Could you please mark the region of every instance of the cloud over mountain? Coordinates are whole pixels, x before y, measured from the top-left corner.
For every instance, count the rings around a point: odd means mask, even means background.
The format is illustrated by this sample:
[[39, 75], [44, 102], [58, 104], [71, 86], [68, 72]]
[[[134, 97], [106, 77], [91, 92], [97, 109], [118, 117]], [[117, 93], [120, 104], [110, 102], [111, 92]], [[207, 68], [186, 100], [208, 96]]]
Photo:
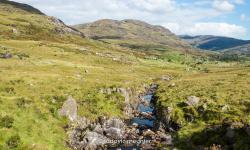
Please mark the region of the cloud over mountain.
[[[59, 0], [55, 1], [51, 0], [14, 0], [16, 1], [30, 4], [38, 8], [49, 15], [55, 16], [72, 25], [73, 24], [86, 23], [105, 18], [121, 20], [124, 19], [134, 19], [143, 20], [153, 24], [164, 25], [177, 34], [196, 34], [217, 33], [220, 31], [215, 27], [218, 25], [225, 28], [222, 32], [223, 35], [235, 37], [241, 37], [245, 35], [247, 31], [242, 25], [238, 25], [237, 22], [231, 23], [233, 22], [228, 23], [227, 20], [216, 20], [214, 19], [223, 16], [227, 16], [229, 12], [235, 11], [237, 7], [244, 4], [244, 0], [195, 0], [190, 0], [190, 2], [179, 0], [128, 0], [124, 1], [114, 0], [97, 0], [93, 1], [79, 0], [73, 0], [69, 1], [65, 0]], [[179, 26], [185, 29], [182, 30], [178, 30]], [[240, 14], [238, 18], [240, 22]]]

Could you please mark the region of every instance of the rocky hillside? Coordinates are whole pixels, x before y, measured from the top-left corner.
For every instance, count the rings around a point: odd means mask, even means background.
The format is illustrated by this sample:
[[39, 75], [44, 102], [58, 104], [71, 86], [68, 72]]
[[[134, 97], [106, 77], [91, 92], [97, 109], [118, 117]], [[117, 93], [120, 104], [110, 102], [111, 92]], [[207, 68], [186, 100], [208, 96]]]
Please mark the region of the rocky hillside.
[[250, 44], [245, 44], [241, 46], [238, 46], [224, 50], [223, 52], [225, 53], [238, 54], [244, 55], [249, 57], [250, 55]]
[[[97, 37], [93, 32], [84, 32], [86, 36], [97, 40], [91, 40], [84, 38], [82, 33], [66, 25], [56, 18], [47, 16], [31, 6], [13, 2], [0, 0], [0, 150], [61, 150], [106, 149], [110, 147], [119, 150], [121, 145], [114, 144], [118, 138], [124, 140], [124, 144], [130, 144], [131, 140], [137, 144], [125, 145], [127, 149], [178, 149], [182, 150], [203, 149], [222, 149], [249, 150], [250, 128], [250, 61], [222, 61], [181, 53], [187, 45], [166, 29], [141, 22], [132, 20], [124, 21], [124, 25], [112, 30], [101, 27], [95, 27], [96, 32], [100, 32]], [[146, 51], [139, 50], [157, 50], [157, 55], [151, 55]], [[133, 50], [121, 46], [133, 48]]]
[[60, 20], [54, 17], [47, 16], [40, 11], [33, 7], [28, 5], [14, 2], [5, 0], [0, 0], [0, 37], [7, 39], [23, 39], [42, 40], [40, 39], [47, 40], [52, 40], [59, 41], [64, 38], [69, 40], [74, 37], [74, 38], [78, 37], [79, 38], [83, 37], [83, 34], [75, 29], [71, 28], [66, 25]]
[[76, 25], [73, 27], [83, 32], [87, 37], [104, 41], [109, 43], [113, 43], [117, 44], [121, 46], [128, 47], [133, 49], [154, 50], [178, 49], [183, 50], [189, 49], [191, 48], [189, 44], [181, 40], [170, 31], [162, 26], [157, 26], [148, 24], [148, 23], [136, 20], [123, 20], [121, 21], [105, 19], [103, 20], [99, 20], [95, 22], [86, 24]]
[[250, 51], [250, 50], [247, 45], [248, 44], [250, 44], [250, 41], [237, 39], [228, 37], [216, 36], [206, 35], [202, 35], [200, 36], [180, 36], [180, 37], [195, 47], [202, 49], [208, 50], [219, 51], [227, 49], [232, 49], [230, 50], [241, 52], [243, 48], [244, 50], [242, 51]]

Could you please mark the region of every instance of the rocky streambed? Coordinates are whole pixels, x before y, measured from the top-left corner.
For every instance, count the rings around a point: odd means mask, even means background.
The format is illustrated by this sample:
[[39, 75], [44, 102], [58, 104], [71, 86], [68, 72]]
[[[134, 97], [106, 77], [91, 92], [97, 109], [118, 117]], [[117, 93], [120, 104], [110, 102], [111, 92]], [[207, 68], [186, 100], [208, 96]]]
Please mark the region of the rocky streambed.
[[[161, 126], [160, 120], [157, 115], [157, 108], [155, 107], [156, 99], [154, 95], [157, 89], [157, 84], [152, 84], [146, 89], [145, 93], [141, 94], [137, 96], [137, 100], [133, 102], [131, 106], [131, 100], [129, 100], [129, 92], [124, 89], [113, 89], [113, 91], [117, 91], [123, 94], [127, 102], [125, 113], [130, 112], [128, 120], [122, 120], [118, 118], [107, 118], [103, 116], [94, 122], [87, 119], [83, 117], [77, 116], [77, 104], [73, 98], [69, 98], [64, 104], [62, 108], [59, 113], [63, 116], [66, 116], [72, 121], [67, 130], [69, 137], [68, 145], [73, 149], [80, 150], [94, 150], [98, 149], [123, 150], [138, 150], [143, 149], [148, 150], [160, 148], [163, 149], [172, 145], [172, 139], [171, 135], [166, 132]], [[112, 92], [112, 90], [108, 90], [108, 92]]]

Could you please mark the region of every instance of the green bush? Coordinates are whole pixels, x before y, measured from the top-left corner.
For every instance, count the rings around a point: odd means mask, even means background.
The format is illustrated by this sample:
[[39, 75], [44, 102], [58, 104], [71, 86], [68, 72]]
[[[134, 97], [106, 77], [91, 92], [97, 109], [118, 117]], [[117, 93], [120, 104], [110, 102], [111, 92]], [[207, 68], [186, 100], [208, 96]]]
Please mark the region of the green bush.
[[26, 99], [27, 98], [22, 97], [20, 98], [18, 98], [16, 104], [18, 107], [19, 108], [26, 108], [27, 106], [28, 105], [32, 102], [31, 101]]
[[6, 142], [6, 145], [11, 149], [17, 148], [17, 147], [21, 145], [21, 139], [19, 135], [15, 135], [11, 136]]
[[5, 116], [5, 117], [0, 118], [0, 127], [11, 128], [13, 124], [14, 120], [13, 118], [9, 116]]

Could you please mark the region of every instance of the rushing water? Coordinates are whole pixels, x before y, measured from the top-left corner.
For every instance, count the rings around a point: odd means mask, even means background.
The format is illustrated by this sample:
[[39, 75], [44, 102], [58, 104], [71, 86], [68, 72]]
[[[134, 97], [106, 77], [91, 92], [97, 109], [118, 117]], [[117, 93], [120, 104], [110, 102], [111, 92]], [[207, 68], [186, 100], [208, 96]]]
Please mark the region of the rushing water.
[[140, 117], [136, 117], [132, 119], [132, 123], [138, 124], [139, 127], [141, 127], [143, 126], [147, 128], [152, 129], [154, 125], [156, 119], [155, 112], [155, 108], [153, 102], [154, 98], [154, 94], [157, 87], [157, 85], [153, 84], [152, 84], [145, 95], [144, 94], [143, 98], [142, 98], [144, 102], [141, 102], [138, 107], [138, 109], [137, 111], [142, 114], [150, 114], [151, 117], [149, 118], [144, 116]]
[[155, 120], [154, 111], [154, 107], [152, 102], [153, 98], [153, 94], [148, 94], [143, 97], [143, 98], [146, 102], [147, 100], [147, 105], [143, 104], [145, 103], [140, 103], [138, 107], [138, 112], [141, 113], [145, 113], [152, 114], [152, 118], [140, 117], [136, 117], [132, 119], [132, 123], [134, 123], [138, 125], [139, 127], [143, 127], [141, 126], [152, 129], [154, 125]]
[[[153, 129], [156, 119], [154, 103], [154, 95], [156, 88], [157, 90], [157, 85], [153, 84], [147, 91], [145, 95], [143, 96], [142, 97], [137, 109], [139, 116], [135, 117], [131, 119], [130, 124], [132, 126], [136, 124], [137, 126], [137, 133], [138, 135], [142, 135], [142, 132], [147, 130], [148, 129]], [[140, 145], [133, 144], [135, 145], [133, 146], [123, 146], [111, 149], [109, 150], [141, 150], [141, 149]], [[143, 114], [145, 115], [142, 115]]]

